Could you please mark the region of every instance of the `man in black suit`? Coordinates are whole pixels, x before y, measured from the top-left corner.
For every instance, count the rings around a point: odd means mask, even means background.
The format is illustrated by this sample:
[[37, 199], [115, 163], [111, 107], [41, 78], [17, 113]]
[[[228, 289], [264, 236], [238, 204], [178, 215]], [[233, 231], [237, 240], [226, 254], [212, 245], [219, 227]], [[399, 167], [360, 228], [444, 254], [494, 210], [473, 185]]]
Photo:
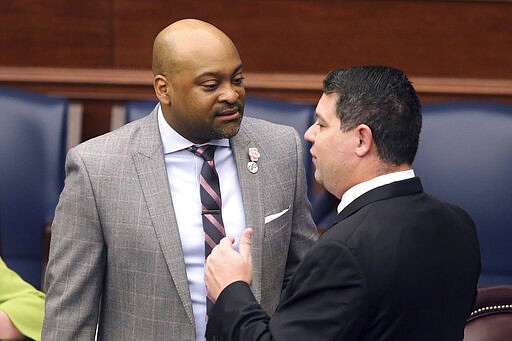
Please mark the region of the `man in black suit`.
[[419, 178], [415, 177], [412, 164], [417, 149], [422, 120], [420, 103], [411, 84], [402, 72], [394, 68], [378, 66], [365, 66], [331, 71], [324, 81], [324, 92], [316, 108], [317, 121], [305, 132], [305, 138], [313, 143], [311, 153], [315, 166], [315, 179], [340, 200], [336, 219], [304, 257], [285, 290], [275, 313], [270, 317], [261, 309], [250, 290], [251, 270], [250, 229], [241, 236], [239, 252], [232, 248], [233, 238], [225, 238], [207, 260], [205, 277], [209, 293], [216, 301], [208, 320], [207, 335], [208, 340], [282, 340], [286, 341], [313, 340], [462, 340], [465, 321], [473, 307], [480, 268], [479, 245], [473, 221], [461, 208], [435, 199], [424, 192]]

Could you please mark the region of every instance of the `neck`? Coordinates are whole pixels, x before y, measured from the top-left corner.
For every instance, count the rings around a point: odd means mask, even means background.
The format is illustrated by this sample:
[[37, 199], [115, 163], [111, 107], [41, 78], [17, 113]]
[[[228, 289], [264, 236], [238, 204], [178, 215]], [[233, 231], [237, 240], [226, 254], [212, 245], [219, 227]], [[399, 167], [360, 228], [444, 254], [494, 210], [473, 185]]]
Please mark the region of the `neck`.
[[406, 163], [398, 165], [388, 163], [384, 163], [380, 160], [376, 160], [370, 164], [366, 164], [362, 167], [354, 172], [354, 174], [358, 174], [358, 178], [353, 185], [360, 183], [368, 181], [380, 176], [387, 174], [408, 170], [412, 169], [411, 165]]

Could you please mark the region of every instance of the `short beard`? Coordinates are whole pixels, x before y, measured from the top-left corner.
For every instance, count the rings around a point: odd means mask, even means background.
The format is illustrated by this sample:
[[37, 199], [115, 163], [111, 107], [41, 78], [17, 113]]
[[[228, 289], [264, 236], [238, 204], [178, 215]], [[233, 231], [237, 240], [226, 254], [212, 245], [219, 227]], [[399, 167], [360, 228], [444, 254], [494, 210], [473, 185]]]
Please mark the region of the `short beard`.
[[209, 131], [213, 139], [219, 139], [226, 138], [228, 139], [234, 136], [239, 132], [241, 123], [243, 116], [244, 115], [240, 115], [236, 120], [231, 121], [225, 125], [217, 129], [213, 128]]

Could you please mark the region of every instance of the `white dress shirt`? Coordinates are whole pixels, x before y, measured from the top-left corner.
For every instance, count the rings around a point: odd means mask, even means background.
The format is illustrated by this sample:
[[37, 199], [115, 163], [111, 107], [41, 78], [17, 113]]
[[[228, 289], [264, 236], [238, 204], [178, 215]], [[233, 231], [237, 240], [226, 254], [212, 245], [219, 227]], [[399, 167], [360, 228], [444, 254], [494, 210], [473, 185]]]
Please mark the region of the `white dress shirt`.
[[402, 171], [381, 175], [365, 182], [360, 183], [352, 187], [348, 190], [342, 195], [341, 201], [337, 208], [338, 214], [353, 201], [360, 196], [369, 191], [373, 189], [390, 183], [399, 181], [415, 177], [414, 171], [411, 169]]
[[[197, 340], [205, 340], [206, 316], [206, 291], [204, 281], [204, 265], [205, 261], [204, 240], [204, 233], [202, 223], [199, 176], [203, 163], [202, 158], [185, 149], [194, 144], [176, 132], [165, 120], [160, 106], [158, 106], [158, 121], [172, 200], [180, 235], [195, 321]], [[245, 218], [241, 192], [236, 165], [229, 143], [228, 139], [210, 140], [208, 144], [217, 145], [214, 157], [215, 166], [218, 174], [222, 201], [222, 216], [226, 234], [235, 237], [235, 248], [238, 248], [238, 240], [241, 233], [245, 228]]]

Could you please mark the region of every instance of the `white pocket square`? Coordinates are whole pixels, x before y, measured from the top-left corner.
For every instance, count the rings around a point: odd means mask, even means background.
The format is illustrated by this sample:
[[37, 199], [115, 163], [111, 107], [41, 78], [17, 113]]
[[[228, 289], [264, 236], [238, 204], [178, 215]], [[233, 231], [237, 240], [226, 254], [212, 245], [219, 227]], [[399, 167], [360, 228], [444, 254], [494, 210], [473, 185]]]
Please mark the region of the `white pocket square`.
[[288, 211], [290, 207], [287, 208], [279, 212], [265, 217], [264, 219], [264, 223], [266, 224], [276, 219], [284, 214]]

